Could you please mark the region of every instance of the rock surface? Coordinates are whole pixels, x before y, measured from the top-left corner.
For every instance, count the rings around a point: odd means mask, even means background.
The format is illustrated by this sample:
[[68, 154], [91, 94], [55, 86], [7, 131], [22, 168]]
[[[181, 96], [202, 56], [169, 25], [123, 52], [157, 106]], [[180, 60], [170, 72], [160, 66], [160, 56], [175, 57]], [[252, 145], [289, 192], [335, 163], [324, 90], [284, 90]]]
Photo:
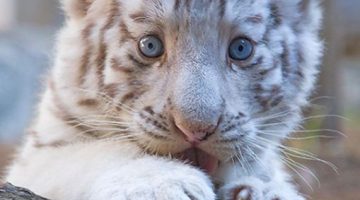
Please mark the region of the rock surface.
[[46, 199], [41, 197], [26, 189], [22, 188], [16, 187], [9, 183], [5, 183], [7, 184], [0, 184], [0, 200], [48, 200]]

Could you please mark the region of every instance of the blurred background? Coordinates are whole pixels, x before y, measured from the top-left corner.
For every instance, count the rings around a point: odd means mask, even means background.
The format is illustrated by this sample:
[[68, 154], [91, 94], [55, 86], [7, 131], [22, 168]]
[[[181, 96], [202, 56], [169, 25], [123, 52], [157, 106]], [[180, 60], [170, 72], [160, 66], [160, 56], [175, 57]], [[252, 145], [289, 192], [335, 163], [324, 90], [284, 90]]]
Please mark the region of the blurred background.
[[[297, 133], [293, 139], [287, 143], [295, 149], [300, 148], [312, 153], [320, 159], [333, 163], [337, 168], [338, 173], [330, 166], [321, 161], [312, 161], [307, 152], [305, 158], [292, 157], [289, 166], [295, 168], [299, 185], [304, 193], [317, 200], [360, 200], [360, 11], [360, 0], [324, 0], [325, 15], [323, 36], [326, 42], [326, 54], [318, 87], [312, 99], [310, 108], [305, 111], [307, 116], [304, 120], [304, 130]], [[10, 161], [15, 145], [21, 143], [21, 135], [34, 114], [35, 106], [41, 86], [42, 78], [52, 62], [53, 46], [56, 32], [63, 22], [63, 17], [57, 0], [0, 0], [0, 178], [6, 164]], [[310, 171], [314, 173], [319, 180], [319, 184]]]

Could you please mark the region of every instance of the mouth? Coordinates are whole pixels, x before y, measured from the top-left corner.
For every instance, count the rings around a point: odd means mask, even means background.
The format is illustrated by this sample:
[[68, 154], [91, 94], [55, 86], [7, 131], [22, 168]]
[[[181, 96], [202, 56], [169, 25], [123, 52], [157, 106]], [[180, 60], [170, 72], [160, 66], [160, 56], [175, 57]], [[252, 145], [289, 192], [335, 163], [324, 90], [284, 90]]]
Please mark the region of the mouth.
[[219, 166], [219, 159], [197, 148], [191, 148], [175, 155], [175, 158], [189, 163], [195, 167], [202, 169], [205, 172], [210, 175], [212, 175], [215, 173]]

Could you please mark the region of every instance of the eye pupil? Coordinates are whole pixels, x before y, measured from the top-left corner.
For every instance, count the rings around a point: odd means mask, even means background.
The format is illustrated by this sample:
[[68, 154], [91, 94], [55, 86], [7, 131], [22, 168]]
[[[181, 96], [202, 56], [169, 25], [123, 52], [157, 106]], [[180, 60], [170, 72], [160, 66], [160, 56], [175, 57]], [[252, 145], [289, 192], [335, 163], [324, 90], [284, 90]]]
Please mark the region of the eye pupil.
[[164, 49], [162, 41], [157, 37], [155, 36], [149, 35], [140, 39], [139, 44], [139, 51], [146, 57], [151, 58], [155, 58], [160, 56], [164, 53]]
[[244, 49], [244, 46], [240, 45], [242, 46], [239, 46], [238, 50], [241, 51], [245, 50]]

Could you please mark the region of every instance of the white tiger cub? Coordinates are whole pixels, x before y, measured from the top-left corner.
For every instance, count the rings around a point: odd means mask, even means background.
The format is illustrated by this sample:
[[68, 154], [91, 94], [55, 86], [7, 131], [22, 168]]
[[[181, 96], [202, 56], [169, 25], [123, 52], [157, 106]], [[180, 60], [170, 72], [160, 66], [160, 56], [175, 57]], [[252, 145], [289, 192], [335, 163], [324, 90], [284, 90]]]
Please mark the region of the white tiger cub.
[[50, 74], [48, 83], [40, 104], [38, 115], [26, 137], [25, 143], [8, 172], [7, 181], [28, 188], [45, 197], [55, 200], [128, 200], [303, 200], [291, 182], [283, 166], [280, 150], [283, 139], [295, 129], [300, 120], [301, 108], [305, 106], [315, 81], [322, 52], [322, 45], [318, 35], [321, 18], [321, 12], [317, 0], [105, 0], [62, 0], [63, 6], [67, 15], [66, 24], [58, 39], [55, 64]]

